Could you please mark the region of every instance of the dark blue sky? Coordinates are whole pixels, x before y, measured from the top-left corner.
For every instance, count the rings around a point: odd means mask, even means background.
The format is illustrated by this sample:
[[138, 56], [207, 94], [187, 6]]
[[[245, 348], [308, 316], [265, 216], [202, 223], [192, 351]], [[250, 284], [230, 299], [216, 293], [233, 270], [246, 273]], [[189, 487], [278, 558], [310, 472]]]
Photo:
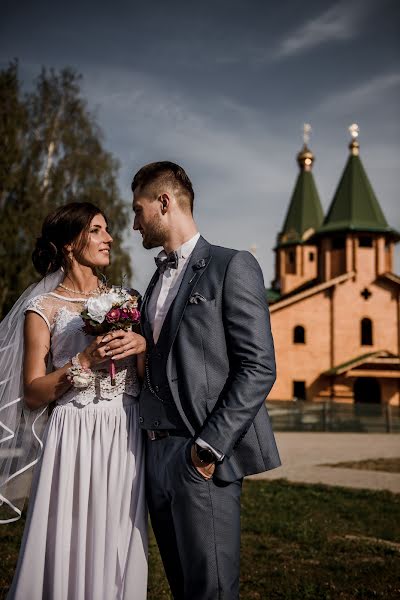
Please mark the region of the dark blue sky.
[[[399, 193], [400, 173], [400, 53], [399, 40], [400, 4], [395, 0], [348, 0], [344, 2], [233, 0], [170, 2], [26, 2], [1, 2], [0, 61], [3, 66], [12, 58], [19, 57], [22, 77], [28, 86], [42, 66], [73, 66], [84, 75], [83, 90], [104, 132], [105, 144], [121, 161], [120, 188], [129, 203], [131, 175], [147, 161], [167, 159], [182, 163], [193, 180], [196, 192], [196, 217], [202, 233], [214, 243], [247, 249], [254, 244], [268, 284], [273, 274], [273, 246], [284, 217], [298, 171], [295, 156], [301, 145], [302, 123], [311, 122], [313, 129], [310, 145], [316, 156], [314, 173], [324, 209], [328, 207], [347, 158], [348, 126], [355, 121], [360, 125], [361, 157], [389, 224], [400, 229]], [[153, 268], [152, 253], [142, 250], [138, 234], [129, 235], [138, 286], [143, 289]]]

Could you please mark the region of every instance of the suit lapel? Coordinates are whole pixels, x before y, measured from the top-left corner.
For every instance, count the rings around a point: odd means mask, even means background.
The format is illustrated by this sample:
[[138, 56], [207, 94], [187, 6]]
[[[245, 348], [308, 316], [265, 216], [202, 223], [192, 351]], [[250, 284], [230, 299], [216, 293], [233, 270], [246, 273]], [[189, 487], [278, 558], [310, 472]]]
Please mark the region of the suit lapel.
[[175, 338], [185, 309], [191, 293], [206, 270], [211, 259], [210, 251], [211, 245], [202, 237], [200, 237], [192, 253], [179, 289], [171, 308], [169, 336], [168, 343], [168, 351], [170, 350]]
[[205, 272], [211, 259], [211, 246], [204, 238], [200, 237], [198, 242], [192, 253], [177, 295], [171, 308], [171, 319], [167, 346], [166, 350], [168, 354], [166, 369], [171, 391], [178, 411], [192, 435], [195, 435], [195, 431], [184, 410], [181, 401], [177, 385], [178, 381], [176, 370], [176, 365], [173, 354], [171, 350], [179, 328], [183, 314], [189, 299], [195, 287]]

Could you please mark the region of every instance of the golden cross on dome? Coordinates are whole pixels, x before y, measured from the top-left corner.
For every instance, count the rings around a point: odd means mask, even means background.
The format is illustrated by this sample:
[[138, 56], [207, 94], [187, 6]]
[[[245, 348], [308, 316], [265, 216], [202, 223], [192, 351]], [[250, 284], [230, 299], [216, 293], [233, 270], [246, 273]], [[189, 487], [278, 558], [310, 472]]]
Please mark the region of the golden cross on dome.
[[312, 129], [311, 125], [308, 123], [304, 123], [303, 128], [303, 139], [304, 145], [308, 146], [307, 145], [309, 141]]
[[353, 124], [348, 127], [350, 128], [348, 128], [353, 139], [354, 141], [359, 135], [359, 128], [358, 124], [354, 123]]
[[348, 127], [350, 128], [348, 128], [352, 138], [350, 143], [349, 146], [351, 153], [354, 156], [358, 156], [359, 152], [359, 141], [358, 143], [357, 138], [359, 135], [359, 128], [358, 124], [354, 123], [353, 124]]

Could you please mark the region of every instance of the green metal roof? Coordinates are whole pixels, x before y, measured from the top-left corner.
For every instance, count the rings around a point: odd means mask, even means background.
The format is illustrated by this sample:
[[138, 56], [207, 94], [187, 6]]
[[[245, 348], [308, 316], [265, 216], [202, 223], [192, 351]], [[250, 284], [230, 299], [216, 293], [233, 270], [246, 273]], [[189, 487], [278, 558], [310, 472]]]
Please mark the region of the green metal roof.
[[268, 303], [272, 303], [280, 299], [281, 296], [280, 291], [274, 288], [267, 288], [266, 291], [266, 295]]
[[365, 360], [371, 357], [380, 353], [382, 351], [372, 351], [367, 353], [360, 355], [342, 363], [331, 368], [327, 370], [322, 374], [327, 375], [335, 375], [345, 370], [350, 369], [353, 365]]
[[323, 223], [323, 213], [319, 196], [315, 183], [312, 172], [305, 170], [301, 170], [298, 176], [289, 206], [286, 215], [283, 228], [279, 235], [278, 246], [304, 242], [303, 235], [307, 230], [311, 229], [316, 230]]
[[348, 160], [327, 214], [322, 225], [318, 230], [317, 234], [352, 230], [389, 233], [400, 240], [400, 234], [391, 228], [387, 222], [360, 159], [359, 155], [351, 154]]
[[376, 350], [363, 354], [362, 354], [347, 361], [333, 367], [322, 373], [325, 375], [336, 375], [341, 374], [349, 370], [353, 367], [362, 364], [372, 358], [397, 359], [399, 356], [384, 350]]

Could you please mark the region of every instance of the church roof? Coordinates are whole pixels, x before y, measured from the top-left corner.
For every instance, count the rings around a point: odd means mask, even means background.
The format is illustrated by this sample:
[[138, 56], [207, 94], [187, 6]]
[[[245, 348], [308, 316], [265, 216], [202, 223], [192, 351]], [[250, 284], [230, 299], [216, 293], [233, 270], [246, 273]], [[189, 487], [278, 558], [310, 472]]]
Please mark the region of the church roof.
[[283, 228], [278, 237], [278, 246], [281, 246], [296, 243], [304, 243], [308, 238], [323, 222], [323, 212], [319, 196], [311, 169], [314, 157], [305, 144], [297, 158], [300, 168], [300, 172], [298, 176], [284, 222]]
[[[340, 375], [344, 373], [348, 373], [354, 369], [369, 368], [372, 374], [377, 370], [381, 371], [386, 370], [400, 372], [400, 357], [386, 350], [378, 350], [360, 355], [333, 367], [322, 374], [327, 375]], [[355, 370], [353, 374], [357, 374]]]
[[400, 276], [390, 272], [387, 272], [380, 275], [379, 279], [382, 279], [398, 285], [400, 285]]
[[332, 201], [323, 223], [317, 232], [318, 234], [353, 230], [354, 231], [377, 232], [386, 233], [395, 238], [400, 240], [400, 234], [389, 226], [383, 213], [359, 156], [359, 145], [357, 141], [353, 140], [350, 145], [351, 152]]

